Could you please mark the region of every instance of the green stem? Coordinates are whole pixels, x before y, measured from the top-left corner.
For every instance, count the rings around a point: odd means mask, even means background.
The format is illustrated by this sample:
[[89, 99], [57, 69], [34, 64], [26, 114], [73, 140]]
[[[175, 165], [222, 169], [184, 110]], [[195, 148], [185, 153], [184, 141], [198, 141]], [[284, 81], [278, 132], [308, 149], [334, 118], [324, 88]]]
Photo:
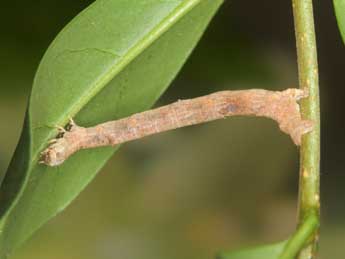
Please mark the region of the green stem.
[[[320, 126], [319, 103], [318, 69], [316, 44], [314, 24], [312, 0], [292, 0], [294, 17], [297, 51], [298, 60], [299, 80], [300, 88], [309, 90], [309, 98], [304, 99], [301, 103], [301, 110], [303, 118], [313, 120], [315, 124], [314, 130], [303, 137], [300, 153], [300, 172], [299, 195], [299, 224], [301, 226], [310, 213], [315, 213], [319, 222], [320, 199], [319, 184], [320, 180], [319, 175], [320, 145]], [[302, 249], [298, 257], [300, 259], [309, 259], [314, 258], [317, 248], [318, 231], [315, 232], [308, 245]]]
[[315, 232], [318, 229], [319, 223], [318, 215], [311, 213], [299, 227], [292, 237], [291, 237], [286, 245], [285, 245], [283, 253], [280, 255], [279, 259], [290, 259], [295, 257], [300, 251], [306, 243]]

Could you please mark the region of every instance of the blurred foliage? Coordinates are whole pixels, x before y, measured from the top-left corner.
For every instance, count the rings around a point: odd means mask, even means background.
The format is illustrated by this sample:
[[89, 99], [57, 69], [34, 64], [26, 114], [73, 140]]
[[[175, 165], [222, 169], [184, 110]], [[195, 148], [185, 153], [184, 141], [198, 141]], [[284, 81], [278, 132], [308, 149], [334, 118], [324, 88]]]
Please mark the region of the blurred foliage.
[[339, 30], [342, 36], [344, 42], [345, 40], [345, 1], [343, 0], [333, 0], [334, 4], [335, 14], [336, 14]]
[[[19, 259], [110, 258], [132, 259], [177, 258], [202, 259], [211, 258], [220, 250], [240, 247], [244, 244], [254, 245], [284, 239], [293, 231], [296, 218], [298, 152], [287, 136], [280, 133], [275, 123], [264, 119], [233, 118], [200, 126], [183, 129], [127, 144], [113, 158], [91, 184], [70, 207], [40, 230], [13, 258]], [[222, 89], [256, 88], [279, 89], [297, 85], [292, 20], [289, 1], [278, 3], [271, 1], [255, 3], [248, 9], [245, 1], [227, 2], [210, 27], [207, 33], [180, 75], [157, 105], [205, 94]], [[27, 99], [37, 65], [48, 45], [62, 27], [91, 1], [65, 0], [25, 2], [16, 0], [3, 3], [1, 23], [5, 28], [2, 32], [0, 44], [0, 91], [0, 117], [5, 118], [0, 124], [0, 170], [5, 170], [17, 142], [22, 124]], [[315, 6], [320, 50], [321, 98], [324, 115], [322, 177], [322, 221], [320, 250], [322, 258], [343, 258], [345, 237], [344, 211], [343, 200], [344, 195], [343, 152], [343, 113], [344, 81], [339, 76], [345, 64], [343, 45], [337, 30], [330, 1], [322, 1]]]

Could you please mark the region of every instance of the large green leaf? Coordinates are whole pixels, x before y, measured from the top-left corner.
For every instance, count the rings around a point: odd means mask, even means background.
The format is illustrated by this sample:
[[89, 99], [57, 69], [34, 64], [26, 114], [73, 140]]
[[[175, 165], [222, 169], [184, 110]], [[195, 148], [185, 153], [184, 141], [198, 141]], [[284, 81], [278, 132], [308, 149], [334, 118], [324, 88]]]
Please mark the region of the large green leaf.
[[337, 19], [339, 29], [342, 36], [342, 38], [345, 44], [345, 0], [333, 0], [334, 2], [334, 6]]
[[68, 205], [92, 179], [114, 152], [115, 148], [104, 148], [82, 151], [72, 157], [60, 167], [52, 168], [38, 164], [39, 154], [47, 145], [47, 141], [57, 134], [56, 125], [65, 125], [70, 117], [74, 118], [78, 124], [86, 126], [126, 116], [149, 108], [163, 92], [176, 75], [202, 34], [210, 20], [223, 0], [97, 0], [73, 20], [58, 36], [51, 45], [42, 60], [36, 75], [21, 139], [1, 187], [0, 258], [4, 258], [44, 223]]
[[284, 241], [279, 243], [267, 245], [240, 250], [236, 250], [234, 251], [221, 253], [217, 258], [218, 259], [278, 259], [281, 254], [282, 253], [287, 242], [288, 241]]

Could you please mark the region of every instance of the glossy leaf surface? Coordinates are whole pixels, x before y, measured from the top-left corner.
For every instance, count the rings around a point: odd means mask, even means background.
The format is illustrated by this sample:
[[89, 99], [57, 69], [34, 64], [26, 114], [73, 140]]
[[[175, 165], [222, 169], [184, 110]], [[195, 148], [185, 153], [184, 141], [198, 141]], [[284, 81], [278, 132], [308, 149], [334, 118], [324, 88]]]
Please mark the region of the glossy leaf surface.
[[65, 125], [71, 117], [80, 125], [87, 126], [123, 117], [149, 108], [157, 100], [174, 78], [201, 36], [210, 20], [223, 1], [216, 0], [97, 0], [68, 24], [52, 43], [42, 60], [35, 78], [25, 123], [21, 139], [1, 187], [0, 258], [4, 258], [43, 224], [63, 209], [83, 190], [114, 152], [116, 148], [104, 148], [82, 151], [74, 155], [60, 167], [52, 168], [38, 164], [40, 152], [47, 146], [48, 141], [57, 135], [56, 125]]

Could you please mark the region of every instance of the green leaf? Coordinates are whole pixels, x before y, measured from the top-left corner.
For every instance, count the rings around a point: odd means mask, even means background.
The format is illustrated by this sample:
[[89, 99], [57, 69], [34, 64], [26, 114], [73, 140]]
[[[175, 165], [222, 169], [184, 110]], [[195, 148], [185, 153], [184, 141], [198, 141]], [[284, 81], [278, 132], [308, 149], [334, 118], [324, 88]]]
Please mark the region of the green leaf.
[[228, 252], [221, 253], [217, 257], [217, 259], [278, 259], [280, 255], [283, 251], [287, 241], [283, 241], [278, 243], [267, 245], [251, 248], [250, 248]]
[[66, 207], [83, 189], [92, 179], [114, 152], [115, 148], [102, 148], [78, 152], [60, 167], [52, 168], [38, 164], [39, 154], [46, 146], [48, 141], [57, 135], [56, 125], [65, 125], [70, 117], [74, 118], [79, 125], [88, 126], [109, 120], [120, 118], [150, 108], [174, 78], [201, 36], [208, 23], [223, 0], [97, 0], [68, 24], [53, 42], [42, 60], [36, 75], [22, 135], [16, 151], [1, 187], [0, 258], [4, 258], [48, 220]]
[[333, 0], [334, 4], [335, 11], [338, 24], [339, 29], [344, 43], [345, 43], [345, 0]]

